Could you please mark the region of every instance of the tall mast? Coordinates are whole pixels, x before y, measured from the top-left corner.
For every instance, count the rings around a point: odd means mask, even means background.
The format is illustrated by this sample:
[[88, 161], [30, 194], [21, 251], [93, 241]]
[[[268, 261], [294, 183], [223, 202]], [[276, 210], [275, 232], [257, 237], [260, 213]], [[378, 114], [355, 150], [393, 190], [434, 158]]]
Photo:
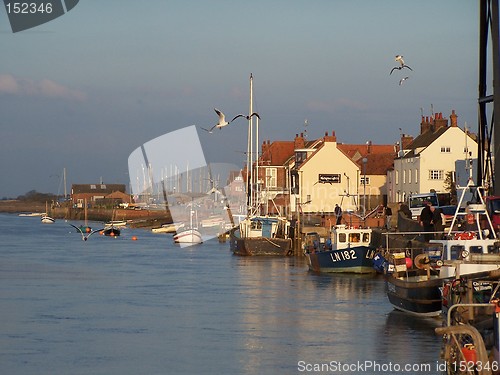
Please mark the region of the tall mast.
[[66, 179], [66, 169], [64, 166], [63, 171], [63, 175], [64, 191], [64, 198], [66, 201], [67, 196], [67, 192]]
[[253, 76], [254, 75], [250, 74], [250, 89], [249, 112], [248, 136], [247, 153], [247, 213], [249, 213], [253, 206], [253, 193], [252, 189], [253, 177], [252, 165], [253, 159], [253, 146], [252, 142], [253, 132], [253, 124], [251, 115], [253, 108]]

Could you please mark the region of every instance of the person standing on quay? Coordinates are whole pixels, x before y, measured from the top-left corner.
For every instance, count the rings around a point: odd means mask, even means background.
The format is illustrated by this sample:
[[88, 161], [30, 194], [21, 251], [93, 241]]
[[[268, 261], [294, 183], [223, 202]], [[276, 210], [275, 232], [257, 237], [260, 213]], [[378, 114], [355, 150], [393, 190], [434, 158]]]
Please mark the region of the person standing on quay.
[[334, 213], [336, 217], [336, 225], [340, 225], [342, 220], [342, 211], [341, 207], [337, 204], [335, 206]]
[[[431, 209], [431, 204], [430, 202], [426, 202], [424, 207], [421, 212], [420, 217], [420, 224], [423, 228], [425, 232], [431, 232], [434, 230], [433, 219], [433, 213]], [[428, 241], [432, 239], [432, 235], [428, 234], [425, 235], [425, 240]]]
[[391, 229], [392, 209], [389, 206], [385, 205], [384, 208], [385, 222], [385, 226], [387, 230], [391, 230]]

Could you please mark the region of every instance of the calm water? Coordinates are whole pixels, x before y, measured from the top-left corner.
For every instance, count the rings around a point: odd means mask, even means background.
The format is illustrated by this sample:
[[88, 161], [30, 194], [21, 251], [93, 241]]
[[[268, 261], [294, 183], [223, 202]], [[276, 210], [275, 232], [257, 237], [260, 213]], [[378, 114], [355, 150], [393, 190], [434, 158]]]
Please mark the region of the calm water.
[[[145, 230], [124, 229], [121, 237], [113, 239], [95, 234], [85, 243], [62, 219], [51, 225], [40, 224], [39, 219], [0, 214], [0, 374], [121, 374], [249, 374], [362, 373], [366, 374], [399, 373], [386, 367], [393, 364], [418, 366], [425, 363], [432, 368], [410, 373], [437, 374], [436, 364], [439, 360], [440, 340], [432, 330], [441, 323], [435, 320], [415, 320], [393, 311], [386, 298], [382, 277], [373, 277], [316, 275], [309, 273], [304, 258], [247, 258], [232, 256], [228, 245], [210, 241], [198, 246], [182, 249], [174, 245], [170, 235], [153, 234]], [[371, 366], [387, 366], [374, 369], [352, 366], [366, 362]]]

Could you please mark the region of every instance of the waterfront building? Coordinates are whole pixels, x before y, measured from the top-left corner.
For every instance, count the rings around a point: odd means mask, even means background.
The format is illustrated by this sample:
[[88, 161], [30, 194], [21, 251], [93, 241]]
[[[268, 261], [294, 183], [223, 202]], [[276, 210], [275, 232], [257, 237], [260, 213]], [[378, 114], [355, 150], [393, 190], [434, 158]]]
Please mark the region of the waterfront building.
[[73, 184], [71, 188], [71, 200], [74, 207], [83, 208], [85, 200], [91, 207], [97, 204], [105, 204], [109, 203], [113, 205], [121, 203], [131, 203], [132, 200], [129, 194], [126, 194], [126, 184], [108, 184], [100, 183], [98, 184]]
[[332, 214], [337, 203], [345, 210], [358, 211], [362, 208], [370, 209], [386, 202], [386, 183], [387, 169], [391, 167], [395, 154], [393, 145], [374, 145], [369, 141], [364, 144], [343, 144], [338, 142], [334, 131], [330, 134], [326, 133], [322, 138], [310, 141], [306, 140], [303, 134], [296, 134], [294, 141], [264, 141], [255, 174], [257, 178], [254, 186], [257, 188], [263, 214], [280, 214], [289, 216], [299, 211], [304, 214]]
[[437, 113], [430, 116], [422, 116], [420, 127], [420, 134], [415, 138], [402, 134], [400, 143], [402, 147], [394, 161], [394, 168], [388, 171], [387, 177], [389, 202], [405, 201], [412, 194], [428, 192], [432, 190], [438, 192], [446, 192], [444, 184], [447, 174], [456, 172], [455, 165], [458, 160], [477, 159], [478, 146], [474, 136], [465, 129], [461, 129], [458, 125], [456, 112], [453, 110], [450, 116], [450, 125], [447, 119], [443, 117], [442, 113]]

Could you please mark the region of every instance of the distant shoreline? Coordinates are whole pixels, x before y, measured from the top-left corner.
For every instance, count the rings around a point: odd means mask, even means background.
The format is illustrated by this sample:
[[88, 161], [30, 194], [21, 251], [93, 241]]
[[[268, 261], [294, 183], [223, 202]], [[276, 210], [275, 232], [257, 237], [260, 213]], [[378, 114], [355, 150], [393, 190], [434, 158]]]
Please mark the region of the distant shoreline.
[[[172, 223], [171, 217], [166, 211], [158, 210], [135, 210], [127, 209], [89, 208], [87, 214], [87, 219], [91, 221], [97, 221], [106, 222], [112, 220], [123, 220], [128, 221], [131, 227], [156, 227], [166, 223]], [[0, 201], [0, 212], [16, 214], [25, 213], [45, 213], [46, 209], [45, 203], [31, 201], [9, 200]], [[80, 220], [85, 220], [85, 213], [83, 208], [63, 207], [57, 207], [53, 209], [49, 209], [50, 215], [57, 219]]]

